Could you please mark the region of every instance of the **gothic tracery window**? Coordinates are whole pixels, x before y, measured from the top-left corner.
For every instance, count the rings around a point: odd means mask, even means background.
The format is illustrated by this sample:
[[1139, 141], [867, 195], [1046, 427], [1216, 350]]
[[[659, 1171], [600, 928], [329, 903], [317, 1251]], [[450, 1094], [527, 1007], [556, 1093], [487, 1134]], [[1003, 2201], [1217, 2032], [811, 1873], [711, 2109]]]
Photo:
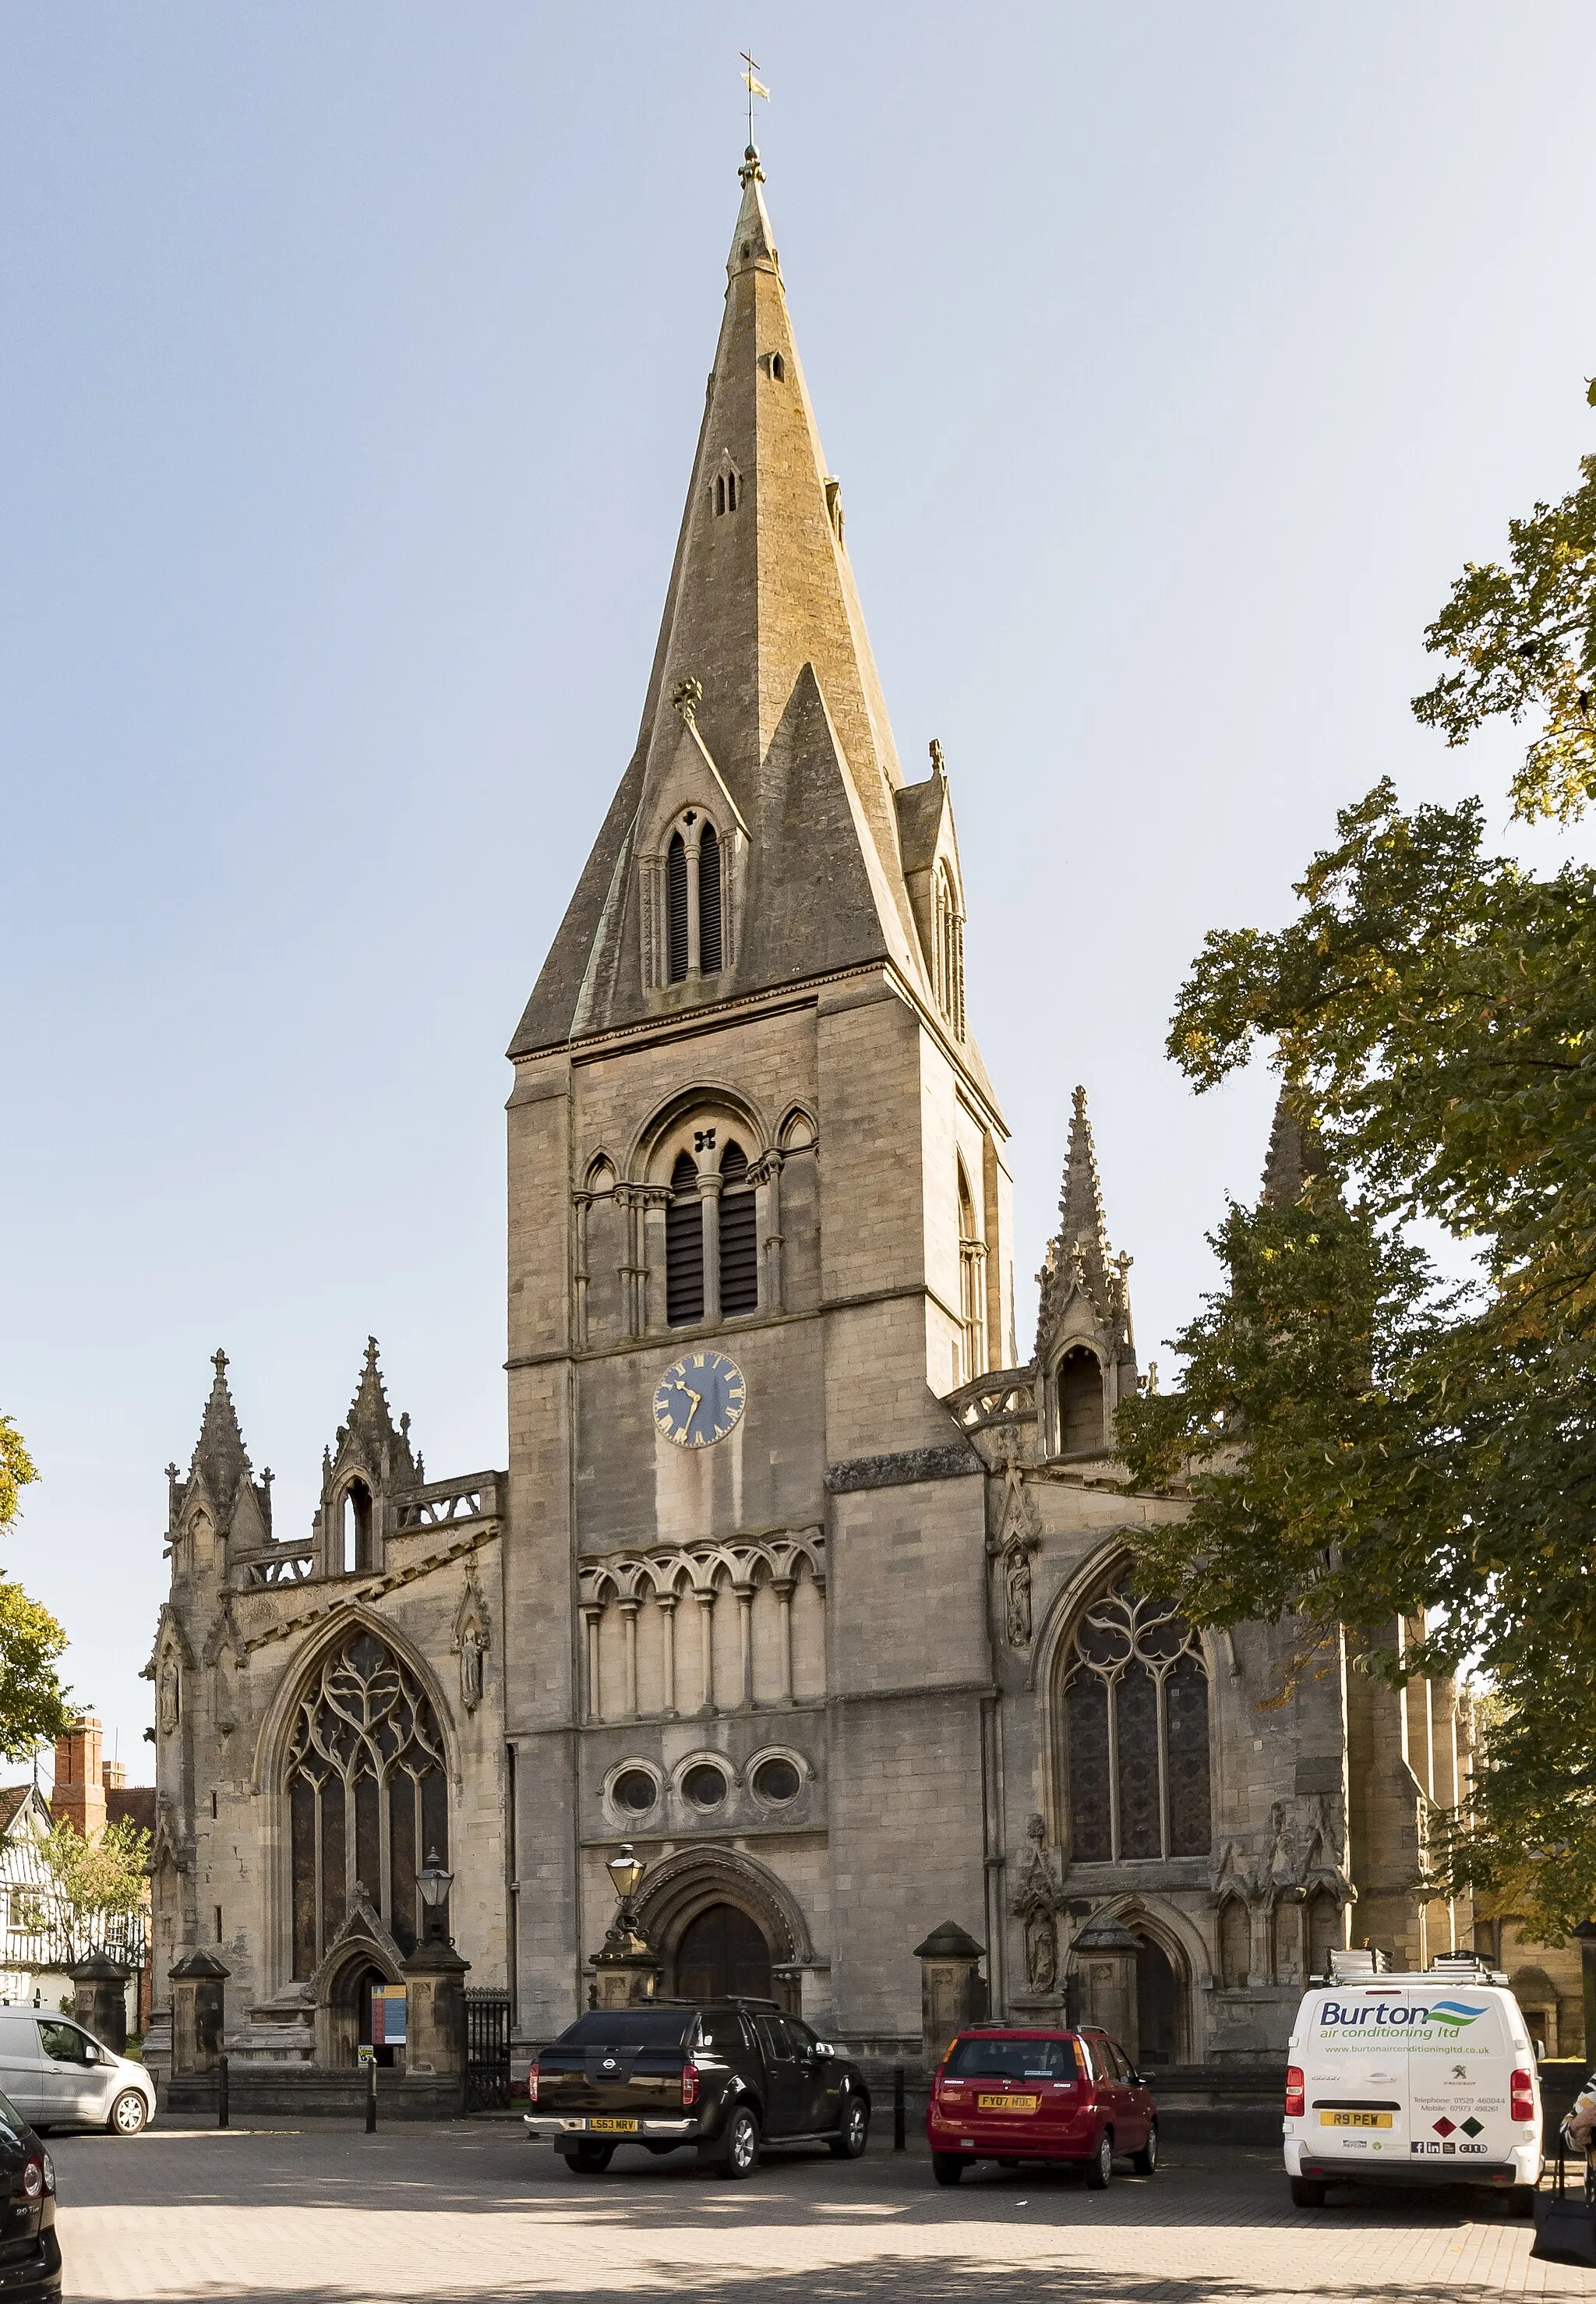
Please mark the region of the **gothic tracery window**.
[[1204, 1854], [1211, 1847], [1208, 1682], [1196, 1633], [1170, 1601], [1138, 1597], [1121, 1582], [1085, 1608], [1066, 1656], [1063, 1682], [1063, 1729], [1071, 1855], [1077, 1862], [1127, 1861]]
[[448, 1817], [444, 1749], [435, 1714], [414, 1673], [371, 1631], [360, 1627], [330, 1652], [300, 1698], [286, 1770], [290, 1827], [294, 1977], [310, 1978], [348, 1916], [359, 1885], [403, 1951], [414, 1948], [420, 1924], [416, 1874], [431, 1854], [448, 1865]]

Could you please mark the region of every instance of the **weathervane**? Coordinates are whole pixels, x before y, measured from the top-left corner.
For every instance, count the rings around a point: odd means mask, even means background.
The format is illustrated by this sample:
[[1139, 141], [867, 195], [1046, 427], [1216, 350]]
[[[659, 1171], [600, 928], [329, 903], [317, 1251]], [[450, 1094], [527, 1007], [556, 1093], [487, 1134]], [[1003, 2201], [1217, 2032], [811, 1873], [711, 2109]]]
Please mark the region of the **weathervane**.
[[741, 77], [747, 89], [748, 143], [751, 149], [754, 143], [754, 103], [756, 97], [769, 103], [771, 91], [757, 78], [758, 65], [748, 51], [739, 52], [746, 69]]

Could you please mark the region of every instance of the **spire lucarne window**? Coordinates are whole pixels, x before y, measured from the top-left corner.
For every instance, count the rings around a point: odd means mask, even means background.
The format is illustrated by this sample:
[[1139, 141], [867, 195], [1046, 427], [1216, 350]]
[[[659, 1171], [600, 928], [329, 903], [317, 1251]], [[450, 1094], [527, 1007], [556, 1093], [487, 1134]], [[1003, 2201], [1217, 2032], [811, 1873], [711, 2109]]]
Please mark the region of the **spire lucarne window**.
[[699, 971], [704, 977], [720, 972], [722, 965], [722, 886], [720, 843], [713, 824], [704, 822], [697, 851]]
[[294, 1977], [309, 1978], [342, 1927], [359, 1887], [376, 1910], [402, 1951], [413, 1949], [419, 1931], [417, 1871], [435, 1851], [441, 1865], [448, 1864], [448, 1815], [444, 1752], [436, 1717], [414, 1673], [373, 1632], [360, 1626], [329, 1653], [301, 1696], [286, 1770], [290, 1829]]
[[667, 981], [673, 983], [686, 979], [688, 964], [688, 884], [686, 843], [680, 831], [672, 834], [667, 850]]
[[1170, 1602], [1141, 1597], [1120, 1583], [1085, 1609], [1064, 1662], [1062, 1717], [1068, 1806], [1068, 1844], [1073, 1862], [1116, 1862], [1207, 1854], [1211, 1846], [1208, 1682], [1197, 1635]]

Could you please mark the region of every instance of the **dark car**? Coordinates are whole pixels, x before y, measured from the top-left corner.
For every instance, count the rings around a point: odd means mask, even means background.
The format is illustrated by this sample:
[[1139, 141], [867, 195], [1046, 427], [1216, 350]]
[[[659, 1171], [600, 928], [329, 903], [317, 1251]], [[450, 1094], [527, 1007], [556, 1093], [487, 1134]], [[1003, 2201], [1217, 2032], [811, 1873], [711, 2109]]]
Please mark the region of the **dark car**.
[[692, 2145], [701, 2164], [740, 2179], [752, 2173], [763, 2145], [824, 2144], [839, 2158], [857, 2158], [866, 2148], [870, 2113], [869, 2093], [857, 2063], [768, 2000], [739, 1999], [722, 2003], [657, 2002], [615, 2011], [591, 2011], [541, 2052], [529, 2074], [528, 2130], [552, 2141], [574, 2174], [602, 2173], [620, 2143], [636, 2144], [658, 2155]]
[[18, 2295], [30, 2299], [59, 2300], [62, 2284], [62, 2257], [55, 2230], [55, 2176], [50, 2154], [9, 2099], [0, 2094], [0, 2299]]
[[934, 2077], [925, 2125], [937, 2182], [952, 2185], [976, 2160], [1070, 2162], [1084, 2165], [1089, 2187], [1102, 2190], [1110, 2181], [1115, 2156], [1127, 2154], [1138, 2173], [1152, 2174], [1158, 2160], [1157, 2112], [1151, 2091], [1117, 2042], [1102, 2030], [997, 2025], [967, 2029], [957, 2037]]

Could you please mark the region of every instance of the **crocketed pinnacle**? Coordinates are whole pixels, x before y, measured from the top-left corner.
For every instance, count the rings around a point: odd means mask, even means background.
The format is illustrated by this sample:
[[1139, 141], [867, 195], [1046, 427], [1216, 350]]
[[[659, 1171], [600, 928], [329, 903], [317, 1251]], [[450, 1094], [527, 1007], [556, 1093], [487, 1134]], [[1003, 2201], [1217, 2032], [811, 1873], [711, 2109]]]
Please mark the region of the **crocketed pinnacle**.
[[251, 1469], [225, 1375], [229, 1358], [220, 1348], [213, 1356], [215, 1376], [203, 1415], [201, 1427], [190, 1463], [189, 1482], [201, 1477], [214, 1502], [222, 1509], [230, 1504], [241, 1482], [249, 1479]]
[[1093, 1133], [1084, 1086], [1077, 1085], [1073, 1092], [1071, 1129], [1060, 1197], [1059, 1245], [1062, 1256], [1079, 1255], [1094, 1292], [1102, 1291], [1110, 1256]]
[[1282, 1087], [1277, 1102], [1262, 1181], [1261, 1202], [1267, 1207], [1298, 1201], [1312, 1179], [1328, 1173], [1328, 1163], [1318, 1131], [1299, 1119], [1292, 1108], [1288, 1088]]

